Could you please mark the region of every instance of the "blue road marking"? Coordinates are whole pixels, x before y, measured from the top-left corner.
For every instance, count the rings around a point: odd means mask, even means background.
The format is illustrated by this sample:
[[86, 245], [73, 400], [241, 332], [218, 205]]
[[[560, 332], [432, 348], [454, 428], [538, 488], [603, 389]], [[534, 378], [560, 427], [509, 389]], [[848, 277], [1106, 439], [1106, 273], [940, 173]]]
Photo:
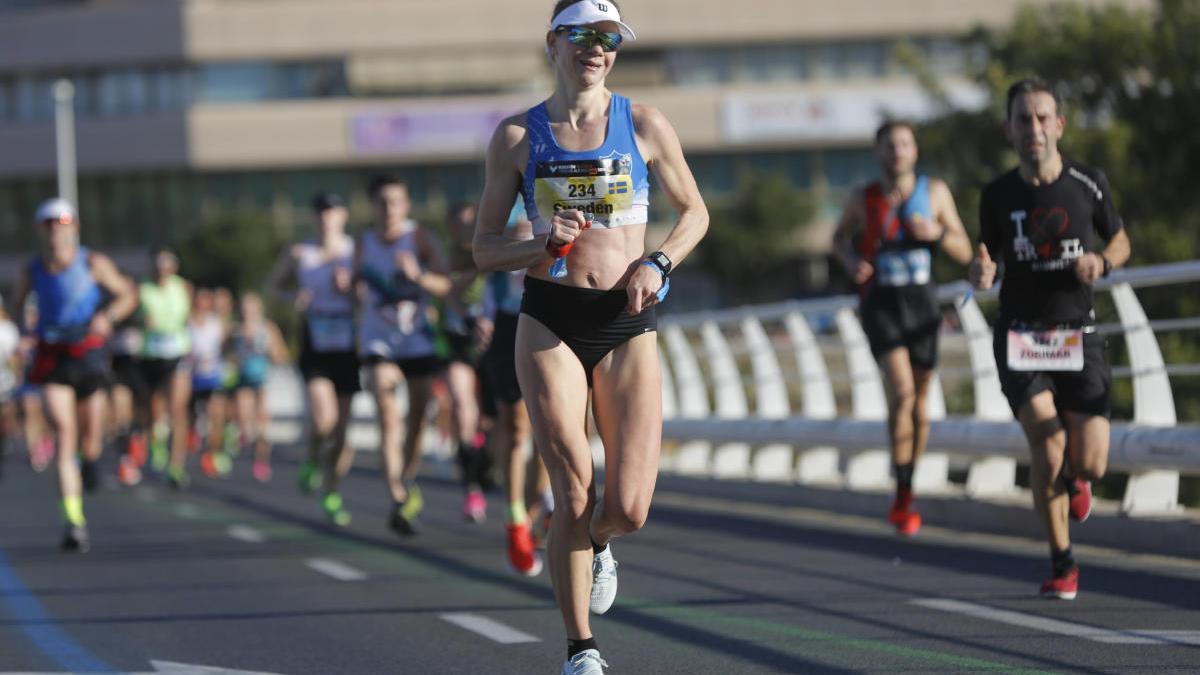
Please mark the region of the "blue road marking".
[[22, 582], [8, 562], [2, 551], [0, 551], [0, 592], [5, 610], [17, 621], [22, 631], [41, 652], [61, 666], [72, 672], [122, 672], [96, 657], [56, 625], [35, 596]]

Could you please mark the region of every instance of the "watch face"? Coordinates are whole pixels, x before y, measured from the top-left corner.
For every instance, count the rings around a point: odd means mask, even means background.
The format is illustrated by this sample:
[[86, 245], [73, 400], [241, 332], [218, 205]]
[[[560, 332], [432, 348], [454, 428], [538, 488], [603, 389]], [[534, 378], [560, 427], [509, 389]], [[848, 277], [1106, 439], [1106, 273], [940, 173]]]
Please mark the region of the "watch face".
[[657, 264], [665, 270], [663, 271], [670, 271], [672, 264], [669, 258], [662, 252], [658, 251], [651, 254], [650, 258]]

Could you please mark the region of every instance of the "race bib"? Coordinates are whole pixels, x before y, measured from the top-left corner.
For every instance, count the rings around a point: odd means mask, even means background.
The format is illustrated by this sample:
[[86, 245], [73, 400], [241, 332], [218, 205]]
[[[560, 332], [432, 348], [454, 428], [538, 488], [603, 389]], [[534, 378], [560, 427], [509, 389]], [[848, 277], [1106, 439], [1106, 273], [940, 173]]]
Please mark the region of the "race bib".
[[307, 323], [310, 344], [315, 352], [331, 352], [352, 351], [354, 347], [354, 327], [353, 318], [346, 316], [308, 316]]
[[1059, 329], [1044, 331], [1025, 331], [1009, 330], [1007, 336], [1008, 368], [1015, 371], [1081, 372], [1084, 366], [1083, 341], [1083, 331], [1079, 329]]
[[180, 357], [183, 352], [183, 340], [178, 334], [170, 333], [148, 333], [145, 338], [145, 352], [148, 357], [159, 359], [171, 359]]
[[634, 222], [633, 214], [634, 188], [631, 172], [632, 159], [627, 155], [607, 158], [545, 162], [537, 165], [534, 183], [534, 195], [539, 215], [548, 221], [558, 211], [575, 209], [587, 214], [595, 227], [613, 227]]
[[875, 278], [878, 285], [891, 287], [929, 284], [931, 277], [932, 256], [928, 248], [914, 248], [898, 251], [887, 251], [878, 253], [875, 264]]

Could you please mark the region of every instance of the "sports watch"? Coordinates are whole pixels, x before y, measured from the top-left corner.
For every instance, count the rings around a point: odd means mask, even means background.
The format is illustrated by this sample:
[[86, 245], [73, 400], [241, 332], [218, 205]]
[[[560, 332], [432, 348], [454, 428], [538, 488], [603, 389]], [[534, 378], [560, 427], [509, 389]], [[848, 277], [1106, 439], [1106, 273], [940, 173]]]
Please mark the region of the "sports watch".
[[660, 250], [647, 255], [647, 259], [656, 266], [664, 277], [668, 276], [672, 271], [673, 263], [665, 253]]

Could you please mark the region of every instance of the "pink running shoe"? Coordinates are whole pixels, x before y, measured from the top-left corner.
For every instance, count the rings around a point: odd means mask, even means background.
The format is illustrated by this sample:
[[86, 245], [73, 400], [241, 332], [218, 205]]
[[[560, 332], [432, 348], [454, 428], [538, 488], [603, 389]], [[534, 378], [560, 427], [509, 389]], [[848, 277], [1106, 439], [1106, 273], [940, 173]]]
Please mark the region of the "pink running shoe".
[[272, 478], [273, 472], [269, 463], [261, 460], [257, 460], [253, 463], [252, 470], [253, 477], [260, 483], [268, 483]]
[[55, 454], [54, 440], [49, 435], [45, 435], [34, 445], [29, 450], [30, 462], [32, 467], [35, 471], [40, 473], [47, 468], [54, 458]]
[[475, 523], [483, 523], [486, 519], [487, 502], [482, 490], [473, 489], [468, 492], [465, 499], [463, 509], [464, 517], [467, 521]]

